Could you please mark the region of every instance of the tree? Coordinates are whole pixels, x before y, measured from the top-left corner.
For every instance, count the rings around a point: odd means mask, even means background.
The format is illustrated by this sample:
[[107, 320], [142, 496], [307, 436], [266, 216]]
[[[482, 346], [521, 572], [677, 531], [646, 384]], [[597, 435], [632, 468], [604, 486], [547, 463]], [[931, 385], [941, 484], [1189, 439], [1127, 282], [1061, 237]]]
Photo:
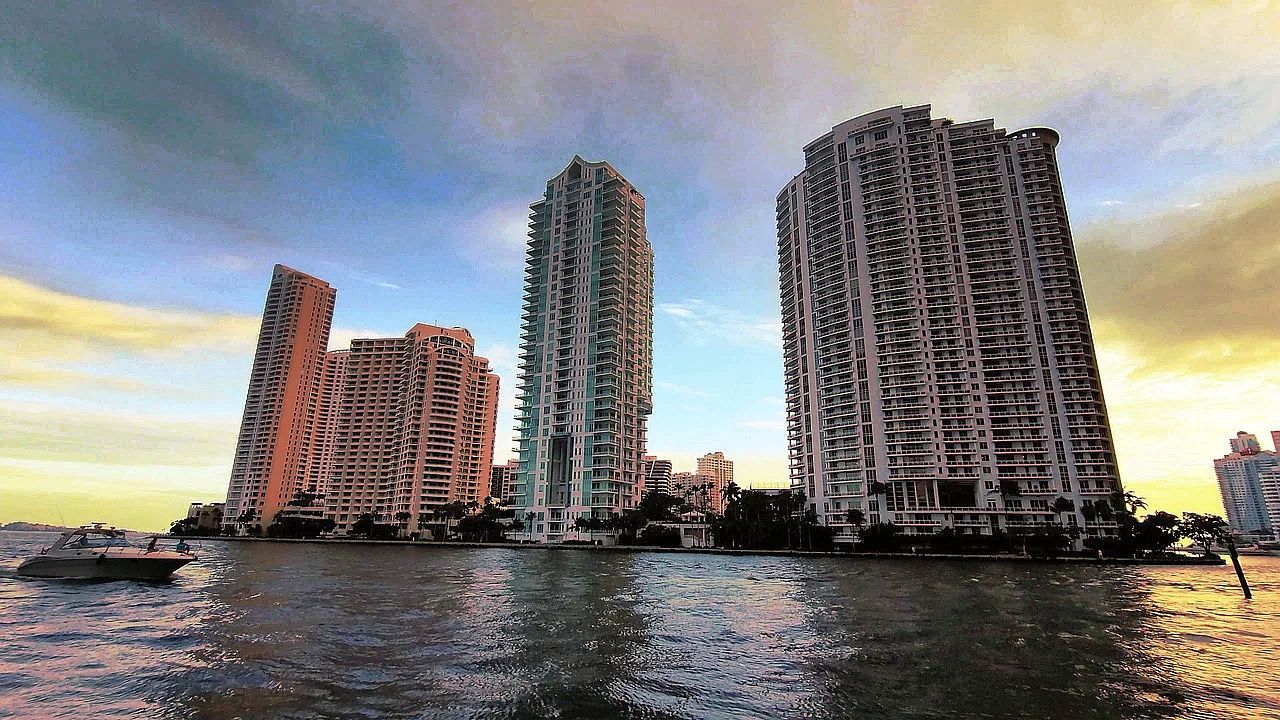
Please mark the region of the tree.
[[331, 532], [337, 525], [331, 518], [311, 517], [282, 513], [276, 515], [267, 529], [267, 537], [278, 538], [316, 538], [327, 532]]
[[859, 534], [858, 550], [889, 552], [896, 550], [898, 546], [900, 529], [892, 522], [886, 523], [872, 523]]
[[247, 532], [247, 526], [255, 520], [257, 516], [257, 508], [249, 507], [242, 512], [237, 518], [237, 527]]
[[846, 516], [847, 522], [855, 528], [855, 532], [859, 534], [865, 522], [865, 514], [860, 508], [852, 508], [847, 511]]
[[395, 514], [395, 518], [401, 535], [403, 535], [407, 527], [408, 522], [412, 518], [412, 514], [407, 511], [400, 511]]
[[1191, 539], [1197, 544], [1203, 546], [1207, 555], [1213, 555], [1212, 548], [1213, 544], [1226, 542], [1230, 536], [1229, 524], [1218, 515], [1184, 512], [1177, 531], [1184, 537]]
[[679, 499], [671, 495], [659, 492], [649, 492], [642, 497], [639, 508], [648, 519], [656, 521], [673, 521], [679, 518], [676, 512], [681, 503]]
[[1158, 511], [1145, 516], [1138, 524], [1135, 534], [1136, 549], [1148, 552], [1163, 552], [1182, 536], [1178, 517], [1166, 512]]
[[382, 517], [377, 511], [362, 513], [351, 525], [351, 534], [371, 539], [389, 539], [395, 535], [391, 526], [378, 524]]

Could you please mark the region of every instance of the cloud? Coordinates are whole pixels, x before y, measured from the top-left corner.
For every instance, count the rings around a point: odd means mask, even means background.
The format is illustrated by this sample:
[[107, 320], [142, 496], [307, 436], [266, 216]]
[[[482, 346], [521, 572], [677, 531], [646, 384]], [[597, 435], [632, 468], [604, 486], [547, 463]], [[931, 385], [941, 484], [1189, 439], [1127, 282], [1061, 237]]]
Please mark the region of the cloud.
[[219, 349], [223, 351], [238, 351], [253, 346], [260, 319], [251, 316], [181, 310], [153, 309], [74, 295], [43, 287], [12, 277], [0, 276], [0, 343], [7, 347], [10, 358], [37, 359], [76, 357], [90, 352], [168, 354], [194, 349]]
[[679, 302], [658, 303], [656, 308], [658, 315], [670, 318], [689, 340], [698, 344], [708, 344], [712, 341], [729, 343], [742, 346], [762, 346], [781, 349], [781, 327], [778, 318], [751, 316], [740, 311], [697, 299], [687, 299]]
[[77, 115], [112, 127], [140, 143], [182, 156], [249, 168], [320, 138], [340, 125], [393, 109], [399, 99], [403, 56], [391, 34], [347, 12], [305, 12], [283, 4], [222, 5], [201, 7], [143, 2], [136, 4], [64, 8], [46, 3], [12, 8], [0, 32], [0, 49], [8, 71]]
[[202, 466], [228, 465], [234, 448], [238, 419], [220, 417], [192, 416], [188, 414], [138, 413], [116, 409], [104, 410], [67, 407], [52, 403], [0, 400], [0, 460], [17, 461], [70, 462], [106, 465]]
[[482, 270], [515, 271], [523, 267], [528, 236], [529, 204], [537, 195], [535, 186], [527, 199], [510, 199], [482, 209], [475, 213], [460, 217], [453, 223], [459, 230], [457, 238], [457, 254]]
[[1117, 337], [1144, 350], [1151, 362], [1172, 363], [1222, 371], [1273, 357], [1280, 348], [1280, 304], [1280, 253], [1275, 252], [1280, 239], [1280, 181], [1253, 187], [1209, 201], [1194, 217], [1174, 211], [1130, 222], [1094, 225], [1081, 232], [1077, 252], [1092, 318], [1102, 334]]
[[1100, 205], [1107, 207], [1113, 207], [1127, 204], [1122, 200], [1110, 199], [1101, 201]]
[[360, 339], [402, 337], [405, 331], [395, 332], [388, 332], [378, 329], [339, 327], [331, 328], [328, 350], [349, 349], [353, 339]]
[[654, 381], [654, 388], [671, 392], [677, 394], [698, 397], [710, 397], [710, 393], [691, 387], [677, 383], [661, 380]]

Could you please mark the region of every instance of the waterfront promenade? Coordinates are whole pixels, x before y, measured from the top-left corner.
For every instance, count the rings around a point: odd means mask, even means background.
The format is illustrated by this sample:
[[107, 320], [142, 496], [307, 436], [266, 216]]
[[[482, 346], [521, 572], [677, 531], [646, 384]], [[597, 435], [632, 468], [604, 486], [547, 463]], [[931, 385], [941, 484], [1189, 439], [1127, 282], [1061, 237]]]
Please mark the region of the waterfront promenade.
[[778, 550], [682, 547], [676, 548], [636, 545], [551, 544], [541, 543], [495, 543], [452, 541], [377, 540], [347, 538], [292, 539], [240, 536], [183, 537], [187, 541], [206, 541], [351, 545], [394, 545], [444, 549], [496, 549], [638, 553], [643, 552], [734, 556], [823, 557], [874, 560], [924, 560], [1068, 563], [1090, 565], [1223, 565], [1226, 561], [1220, 557], [1191, 556], [1152, 558], [1100, 558], [1080, 556], [1051, 556], [1008, 554], [970, 553], [818, 551], [785, 549]]

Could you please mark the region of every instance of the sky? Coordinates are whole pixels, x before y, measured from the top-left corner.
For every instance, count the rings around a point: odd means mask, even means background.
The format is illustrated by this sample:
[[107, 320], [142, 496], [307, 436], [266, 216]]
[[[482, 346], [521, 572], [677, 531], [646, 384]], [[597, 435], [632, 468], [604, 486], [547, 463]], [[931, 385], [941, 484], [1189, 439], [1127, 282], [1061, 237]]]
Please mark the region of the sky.
[[936, 118], [993, 119], [1001, 127], [1051, 126], [1063, 135], [1058, 152], [1124, 483], [1157, 508], [1221, 513], [1212, 464], [1238, 429], [1265, 434], [1280, 425], [1280, 6], [1274, 2], [1065, 3], [804, 3], [780, 12], [773, 2], [149, 2], [7, 3], [0, 29], [0, 481], [0, 519], [74, 524], [97, 520], [144, 529], [162, 529], [192, 502], [224, 497], [261, 309], [274, 262], [328, 279], [338, 290], [332, 347], [357, 337], [402, 335], [414, 322], [466, 326], [504, 381], [497, 457], [510, 456], [523, 248], [528, 206], [575, 154], [612, 163], [645, 195], [655, 262], [655, 403], [648, 448], [689, 470], [699, 454], [720, 449], [735, 460], [739, 483], [778, 483], [786, 474], [773, 196], [803, 165], [802, 147], [841, 121], [882, 107], [930, 103]]

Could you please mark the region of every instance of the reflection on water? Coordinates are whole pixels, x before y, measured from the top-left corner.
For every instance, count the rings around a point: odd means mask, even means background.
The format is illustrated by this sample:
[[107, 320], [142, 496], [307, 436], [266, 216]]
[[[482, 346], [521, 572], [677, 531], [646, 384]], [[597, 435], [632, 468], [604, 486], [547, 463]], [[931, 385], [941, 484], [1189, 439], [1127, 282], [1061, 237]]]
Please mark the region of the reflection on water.
[[341, 717], [478, 718], [958, 717], [1099, 718], [1280, 717], [1280, 558], [1245, 558], [1256, 600], [1243, 601], [1229, 568], [1139, 568], [868, 561], [426, 548], [204, 543], [201, 560], [167, 583], [88, 583], [22, 579], [11, 574], [18, 559], [51, 540], [46, 534], [0, 534], [0, 717], [336, 718]]

